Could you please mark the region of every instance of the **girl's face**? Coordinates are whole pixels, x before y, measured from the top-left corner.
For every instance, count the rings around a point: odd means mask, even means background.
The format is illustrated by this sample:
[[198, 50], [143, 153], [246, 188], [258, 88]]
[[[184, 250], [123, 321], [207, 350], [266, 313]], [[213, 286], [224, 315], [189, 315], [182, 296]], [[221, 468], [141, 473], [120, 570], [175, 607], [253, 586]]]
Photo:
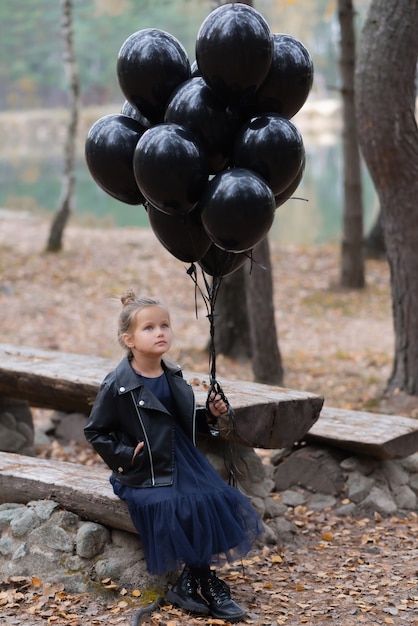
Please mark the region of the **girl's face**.
[[163, 307], [157, 305], [146, 307], [138, 312], [136, 316], [136, 322], [131, 332], [123, 336], [124, 343], [135, 353], [148, 357], [153, 356], [161, 356], [170, 350], [172, 344], [173, 336], [168, 311]]

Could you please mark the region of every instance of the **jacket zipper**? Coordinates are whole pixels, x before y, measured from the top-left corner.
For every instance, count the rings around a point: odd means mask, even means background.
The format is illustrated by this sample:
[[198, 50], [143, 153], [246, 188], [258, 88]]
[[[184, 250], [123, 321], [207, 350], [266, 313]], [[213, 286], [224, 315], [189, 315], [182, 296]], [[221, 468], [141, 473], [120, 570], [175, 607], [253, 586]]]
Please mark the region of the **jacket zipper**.
[[131, 396], [143, 431], [149, 453], [150, 464], [151, 478], [152, 486], [155, 486], [155, 475], [153, 461], [152, 452], [151, 448], [144, 424], [140, 414], [140, 411], [136, 402], [135, 397], [133, 391], [131, 391]]
[[192, 421], [193, 427], [192, 433], [193, 439], [193, 443], [195, 447], [196, 445], [196, 400], [193, 392], [193, 423]]

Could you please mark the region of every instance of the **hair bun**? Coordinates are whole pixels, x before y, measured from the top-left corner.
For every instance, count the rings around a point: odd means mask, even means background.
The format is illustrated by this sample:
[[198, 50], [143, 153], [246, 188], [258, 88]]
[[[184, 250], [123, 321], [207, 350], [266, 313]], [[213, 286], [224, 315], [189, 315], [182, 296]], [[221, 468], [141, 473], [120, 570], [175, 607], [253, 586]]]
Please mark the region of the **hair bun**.
[[135, 302], [137, 298], [135, 293], [132, 289], [128, 289], [121, 297], [121, 302], [124, 307], [129, 305]]

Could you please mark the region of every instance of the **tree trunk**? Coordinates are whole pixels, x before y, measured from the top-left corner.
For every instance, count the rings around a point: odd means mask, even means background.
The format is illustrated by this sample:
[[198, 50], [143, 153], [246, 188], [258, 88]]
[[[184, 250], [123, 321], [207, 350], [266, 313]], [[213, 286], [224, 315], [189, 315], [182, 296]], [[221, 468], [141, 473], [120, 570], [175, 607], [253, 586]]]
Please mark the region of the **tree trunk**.
[[415, 77], [418, 49], [418, 0], [372, 0], [364, 29], [356, 76], [357, 110], [361, 148], [379, 196], [386, 249], [390, 269], [395, 338], [395, 351], [393, 368], [387, 387], [388, 391], [400, 390], [412, 395], [418, 395], [418, 206], [418, 137], [415, 116]]
[[273, 292], [272, 271], [268, 238], [265, 238], [261, 243], [257, 245], [253, 252], [254, 261], [251, 273], [246, 272], [245, 279], [246, 295], [252, 350], [252, 364], [255, 382], [273, 385], [283, 385], [284, 375], [275, 324], [275, 315], [273, 301]]
[[72, 9], [72, 0], [61, 0], [62, 18], [61, 30], [64, 48], [63, 55], [64, 66], [69, 78], [70, 112], [65, 149], [63, 178], [61, 196], [58, 210], [53, 219], [46, 248], [46, 252], [56, 252], [62, 249], [62, 242], [65, 226], [73, 209], [75, 188], [75, 159], [76, 137], [78, 122], [79, 90], [79, 80], [77, 66], [74, 55]]
[[372, 259], [382, 259], [386, 257], [386, 250], [385, 246], [383, 229], [382, 224], [382, 214], [380, 209], [377, 218], [364, 242], [365, 254], [367, 258]]
[[357, 135], [354, 94], [355, 47], [354, 12], [352, 0], [338, 0], [338, 12], [341, 34], [341, 50], [340, 65], [342, 84], [343, 124], [344, 182], [344, 212], [341, 257], [341, 286], [351, 288], [363, 288], [365, 284], [364, 267], [363, 236], [363, 210], [360, 156]]
[[231, 275], [223, 277], [222, 280], [216, 302], [215, 313], [215, 352], [221, 354], [226, 355], [238, 361], [245, 361], [251, 358], [252, 354], [248, 312], [247, 307], [245, 289], [245, 273], [249, 269], [240, 268]]

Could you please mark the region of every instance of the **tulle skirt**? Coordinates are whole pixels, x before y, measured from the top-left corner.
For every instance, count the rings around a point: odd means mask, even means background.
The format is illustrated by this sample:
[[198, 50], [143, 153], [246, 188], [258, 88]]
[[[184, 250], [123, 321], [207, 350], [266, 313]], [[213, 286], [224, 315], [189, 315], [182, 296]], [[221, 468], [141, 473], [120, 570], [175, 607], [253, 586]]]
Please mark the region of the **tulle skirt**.
[[243, 556], [249, 551], [257, 536], [263, 532], [261, 520], [244, 495], [235, 488], [226, 484], [206, 458], [190, 441], [181, 429], [176, 427], [176, 450], [174, 480], [172, 487], [134, 488], [126, 486], [111, 477], [114, 493], [126, 501], [132, 521], [140, 536], [145, 559], [150, 573], [157, 574], [178, 570], [185, 564], [195, 567], [202, 567], [212, 564], [221, 565], [227, 561], [231, 562]]

